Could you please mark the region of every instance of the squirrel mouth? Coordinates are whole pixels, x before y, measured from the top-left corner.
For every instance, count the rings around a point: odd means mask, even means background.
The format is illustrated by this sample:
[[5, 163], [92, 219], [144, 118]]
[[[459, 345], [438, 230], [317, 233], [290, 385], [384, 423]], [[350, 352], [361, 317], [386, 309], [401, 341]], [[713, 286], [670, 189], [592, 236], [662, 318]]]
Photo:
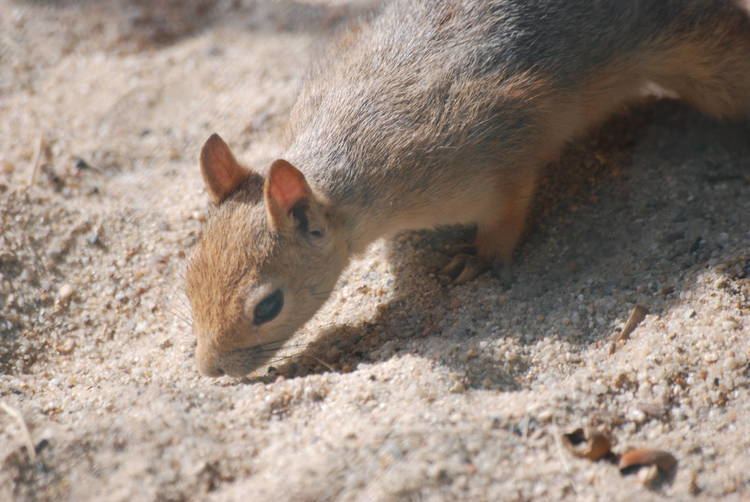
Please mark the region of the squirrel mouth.
[[229, 376], [239, 378], [247, 375], [271, 359], [278, 349], [271, 350], [262, 348], [264, 346], [255, 346], [246, 348], [236, 349], [228, 353], [221, 358], [221, 366], [224, 372]]
[[277, 354], [288, 340], [276, 341], [232, 350], [221, 357], [221, 367], [225, 374], [233, 377], [240, 378], [246, 376], [253, 371], [268, 363], [289, 359], [295, 356], [291, 355], [278, 357]]

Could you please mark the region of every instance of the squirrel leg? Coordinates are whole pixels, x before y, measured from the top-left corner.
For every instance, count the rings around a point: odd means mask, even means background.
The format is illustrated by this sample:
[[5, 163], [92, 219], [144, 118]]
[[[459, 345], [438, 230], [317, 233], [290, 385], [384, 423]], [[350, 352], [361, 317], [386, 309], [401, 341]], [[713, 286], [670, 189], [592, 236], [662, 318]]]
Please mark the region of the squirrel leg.
[[[501, 203], [498, 212], [477, 223], [477, 236], [475, 242], [475, 252], [464, 250], [455, 255], [449, 263], [442, 269], [442, 273], [451, 278], [452, 282], [458, 284], [470, 281], [490, 269], [492, 265], [499, 262], [503, 267], [503, 276], [505, 276], [511, 263], [513, 252], [523, 232], [527, 215], [533, 196], [536, 183], [536, 176], [530, 176], [512, 184], [512, 189], [504, 188], [498, 192]], [[507, 280], [507, 276], [502, 279]]]
[[505, 189], [500, 191], [501, 199], [500, 210], [494, 218], [490, 218], [483, 222], [479, 222], [476, 243], [479, 257], [488, 262], [499, 262], [506, 267], [511, 264], [514, 251], [524, 231], [527, 215], [533, 198], [536, 182], [536, 176], [529, 176], [515, 182], [510, 189]]

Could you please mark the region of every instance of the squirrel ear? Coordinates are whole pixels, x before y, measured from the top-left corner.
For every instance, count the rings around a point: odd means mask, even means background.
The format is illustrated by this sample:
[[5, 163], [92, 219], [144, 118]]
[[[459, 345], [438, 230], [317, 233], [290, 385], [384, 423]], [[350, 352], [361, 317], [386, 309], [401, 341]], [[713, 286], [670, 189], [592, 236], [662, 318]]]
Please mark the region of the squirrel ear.
[[291, 212], [299, 203], [306, 200], [312, 195], [312, 191], [303, 174], [286, 160], [278, 159], [272, 163], [264, 187], [264, 196], [270, 222], [273, 228], [278, 229], [286, 225], [292, 219]]
[[213, 202], [219, 204], [230, 195], [250, 176], [251, 172], [237, 162], [228, 146], [219, 135], [214, 133], [208, 139], [203, 146], [200, 155], [200, 163], [202, 176], [207, 190]]

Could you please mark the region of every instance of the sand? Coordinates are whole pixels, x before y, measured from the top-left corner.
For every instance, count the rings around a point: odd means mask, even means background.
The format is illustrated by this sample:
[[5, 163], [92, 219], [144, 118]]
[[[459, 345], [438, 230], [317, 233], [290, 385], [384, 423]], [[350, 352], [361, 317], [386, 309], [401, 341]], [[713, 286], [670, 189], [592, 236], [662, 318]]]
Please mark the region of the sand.
[[[461, 286], [449, 285], [435, 272], [449, 259], [446, 248], [462, 237], [462, 231], [422, 232], [377, 243], [348, 269], [329, 303], [290, 343], [284, 358], [244, 380], [199, 377], [182, 282], [183, 270], [208, 208], [195, 159], [202, 142], [215, 130], [223, 135], [243, 161], [262, 170], [279, 154], [280, 132], [308, 62], [341, 23], [369, 8], [368, 2], [227, 1], [43, 2], [0, 0], [0, 403], [0, 500], [635, 500], [750, 499], [750, 123], [717, 123], [675, 103], [649, 105], [624, 113], [601, 130], [571, 146], [544, 181], [530, 232], [519, 252], [510, 283], [489, 273]], [[625, 477], [612, 462], [576, 458], [563, 447], [562, 435], [581, 426], [611, 433], [615, 455], [635, 446], [669, 451], [679, 462], [672, 478], [653, 488], [642, 485], [643, 472]], [[612, 352], [612, 342], [637, 304], [649, 314]]]

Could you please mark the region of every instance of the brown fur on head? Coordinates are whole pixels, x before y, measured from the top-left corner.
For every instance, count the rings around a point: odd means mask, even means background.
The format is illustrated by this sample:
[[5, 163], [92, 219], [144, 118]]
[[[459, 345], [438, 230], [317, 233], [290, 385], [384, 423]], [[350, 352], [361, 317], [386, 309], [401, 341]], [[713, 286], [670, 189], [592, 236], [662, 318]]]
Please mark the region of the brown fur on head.
[[348, 246], [341, 237], [333, 209], [309, 184], [301, 172], [283, 159], [273, 162], [266, 178], [239, 165], [226, 144], [218, 135], [212, 135], [201, 151], [201, 169], [207, 191], [215, 205], [188, 266], [186, 277], [186, 292], [191, 305], [194, 329], [197, 339], [197, 362], [201, 373], [210, 376], [228, 375], [243, 376], [262, 364], [316, 312], [328, 297], [341, 271], [348, 261]]

